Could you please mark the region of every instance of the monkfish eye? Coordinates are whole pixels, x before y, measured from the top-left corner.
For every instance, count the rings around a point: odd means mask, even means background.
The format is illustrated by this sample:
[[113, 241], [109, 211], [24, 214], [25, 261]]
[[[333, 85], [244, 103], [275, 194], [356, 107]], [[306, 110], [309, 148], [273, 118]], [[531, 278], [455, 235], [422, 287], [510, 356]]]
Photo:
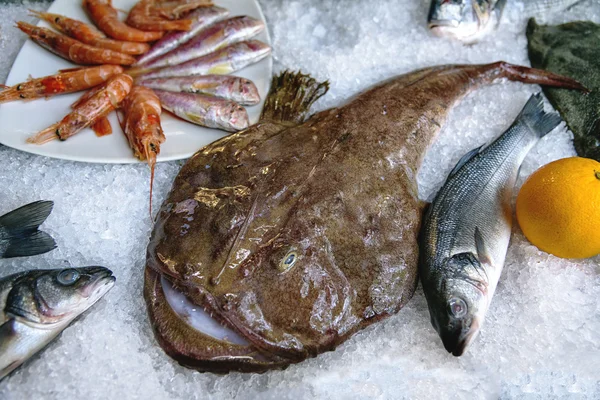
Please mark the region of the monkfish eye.
[[467, 313], [468, 308], [466, 304], [462, 299], [458, 298], [451, 298], [448, 303], [449, 309], [451, 314], [456, 318], [460, 318], [464, 317]]
[[57, 279], [58, 283], [64, 286], [68, 286], [74, 284], [79, 279], [80, 275], [76, 270], [72, 269], [65, 269], [58, 274]]
[[294, 265], [298, 258], [298, 254], [294, 251], [290, 251], [284, 256], [279, 265], [279, 268], [281, 272], [285, 272], [292, 268], [293, 264]]

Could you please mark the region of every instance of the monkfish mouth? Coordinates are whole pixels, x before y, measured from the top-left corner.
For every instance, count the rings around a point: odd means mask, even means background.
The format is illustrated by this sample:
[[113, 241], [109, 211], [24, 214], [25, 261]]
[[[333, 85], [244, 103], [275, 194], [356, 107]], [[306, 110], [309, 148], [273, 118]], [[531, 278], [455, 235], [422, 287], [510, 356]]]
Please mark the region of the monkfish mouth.
[[286, 367], [291, 361], [270, 353], [259, 347], [245, 336], [224, 318], [209, 304], [198, 305], [192, 301], [170, 281], [150, 268], [146, 268], [144, 290], [144, 295], [155, 336], [167, 354], [184, 366], [207, 372], [226, 373], [231, 371], [252, 372], [261, 372], [275, 368]]
[[182, 320], [195, 330], [214, 339], [228, 343], [243, 346], [249, 346], [252, 344], [238, 333], [238, 332], [227, 326], [223, 321], [219, 322], [214, 316], [214, 314], [205, 307], [197, 305], [188, 299], [183, 293], [178, 290], [165, 278], [161, 276], [161, 285], [166, 299], [170, 307], [178, 316]]

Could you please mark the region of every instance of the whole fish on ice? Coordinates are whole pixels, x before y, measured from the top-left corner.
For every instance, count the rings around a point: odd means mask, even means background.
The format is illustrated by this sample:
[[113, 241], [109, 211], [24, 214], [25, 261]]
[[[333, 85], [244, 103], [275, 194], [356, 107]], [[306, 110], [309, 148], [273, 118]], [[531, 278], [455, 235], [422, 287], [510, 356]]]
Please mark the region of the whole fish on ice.
[[102, 267], [77, 268], [46, 270], [36, 270], [13, 274], [0, 279], [0, 380], [52, 341], [76, 318], [98, 301], [114, 284], [115, 280], [110, 270]]
[[153, 45], [149, 51], [138, 58], [134, 66], [142, 65], [165, 54], [190, 40], [200, 32], [214, 23], [226, 18], [230, 11], [220, 7], [212, 6], [214, 7], [201, 8], [194, 11], [185, 17], [193, 21], [192, 26], [189, 31], [173, 31], [169, 32]]
[[39, 226], [45, 221], [51, 212], [53, 207], [53, 201], [38, 201], [26, 205], [0, 216], [0, 258], [7, 258], [38, 255], [52, 250], [57, 247], [54, 239], [46, 233], [38, 230]]
[[447, 351], [459, 357], [478, 334], [496, 288], [504, 263], [512, 229], [512, 211], [511, 204], [513, 189], [522, 161], [538, 140], [556, 127], [561, 121], [559, 114], [544, 114], [542, 97], [538, 94], [531, 97], [520, 114], [509, 129], [487, 147], [479, 147], [466, 154], [453, 169], [424, 216], [420, 239], [419, 273], [428, 304], [432, 324], [438, 332]]
[[485, 65], [450, 65], [427, 68], [396, 77], [361, 94], [344, 106], [323, 111], [304, 121], [310, 105], [328, 89], [306, 75], [285, 73], [275, 78], [259, 122], [245, 130], [223, 138], [201, 149], [184, 164], [159, 212], [147, 252], [144, 295], [155, 335], [163, 349], [183, 365], [205, 371], [256, 371], [282, 367], [335, 348], [359, 330], [398, 312], [411, 298], [416, 287], [418, 254], [417, 239], [422, 213], [415, 180], [425, 152], [441, 128], [451, 107], [472, 90], [500, 78], [578, 89], [584, 88], [572, 79], [534, 69], [499, 62]]
[[[476, 42], [496, 28], [500, 23], [505, 6], [516, 6], [517, 0], [432, 0], [428, 16], [428, 27], [437, 36], [454, 38], [469, 43]], [[553, 13], [566, 9], [583, 0], [522, 0], [523, 14], [533, 16]]]

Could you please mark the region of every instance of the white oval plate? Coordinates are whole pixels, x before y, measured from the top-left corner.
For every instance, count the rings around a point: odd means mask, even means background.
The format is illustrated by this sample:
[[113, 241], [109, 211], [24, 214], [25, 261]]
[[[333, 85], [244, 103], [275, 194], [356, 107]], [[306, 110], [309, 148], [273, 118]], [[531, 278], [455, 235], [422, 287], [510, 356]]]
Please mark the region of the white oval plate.
[[[25, 102], [19, 101], [0, 105], [0, 143], [10, 147], [35, 154], [56, 158], [76, 161], [100, 163], [138, 163], [120, 127], [115, 112], [110, 114], [109, 119], [113, 128], [113, 134], [98, 138], [89, 128], [63, 142], [55, 141], [42, 145], [37, 145], [26, 143], [28, 137], [62, 119], [70, 110], [70, 105], [81, 96], [82, 92]], [[168, 161], [188, 158], [202, 147], [227, 134], [223, 131], [201, 127], [182, 120], [163, 110], [161, 118], [166, 140], [162, 145], [158, 161]], [[10, 86], [27, 80], [29, 76], [36, 78], [55, 74], [59, 70], [77, 66], [45, 50], [28, 39], [16, 58], [6, 82]], [[251, 124], [257, 123], [269, 87], [272, 73], [272, 58], [268, 57], [259, 62], [233, 74], [250, 79], [256, 84], [262, 99], [258, 105], [247, 108]], [[259, 19], [266, 23], [260, 7], [256, 0], [215, 0], [215, 4], [228, 9], [231, 16], [246, 15]], [[90, 22], [81, 5], [81, 1], [65, 0], [56, 0], [48, 11], [84, 21]], [[113, 0], [113, 7], [122, 10], [129, 10], [138, 0]], [[271, 45], [268, 29], [255, 38]], [[44, 21], [39, 26], [48, 26]]]

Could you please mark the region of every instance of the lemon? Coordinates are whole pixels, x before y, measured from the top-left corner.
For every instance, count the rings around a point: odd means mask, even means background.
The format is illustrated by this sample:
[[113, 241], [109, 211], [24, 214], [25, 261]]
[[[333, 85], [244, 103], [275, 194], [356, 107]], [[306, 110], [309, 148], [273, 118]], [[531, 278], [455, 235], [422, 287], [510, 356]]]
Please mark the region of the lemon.
[[533, 173], [524, 184], [517, 197], [516, 212], [518, 222], [523, 232], [529, 241], [540, 249], [562, 258], [587, 258], [600, 254], [600, 163], [594, 160], [580, 157], [572, 157], [558, 160], [548, 164]]

